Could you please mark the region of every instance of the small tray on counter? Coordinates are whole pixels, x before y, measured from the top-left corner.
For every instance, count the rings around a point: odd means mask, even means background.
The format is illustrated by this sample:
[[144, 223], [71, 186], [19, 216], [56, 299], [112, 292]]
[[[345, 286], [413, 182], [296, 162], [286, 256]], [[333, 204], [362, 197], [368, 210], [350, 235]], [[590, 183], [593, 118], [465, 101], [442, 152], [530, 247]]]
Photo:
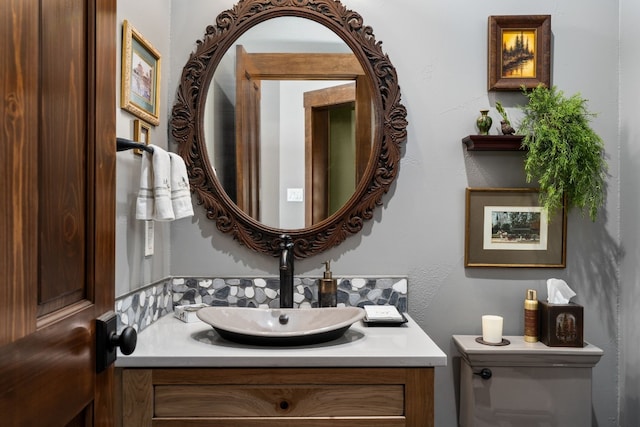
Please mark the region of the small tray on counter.
[[394, 326], [400, 326], [408, 322], [407, 318], [401, 312], [401, 319], [368, 319], [366, 315], [362, 320], [364, 324], [370, 327], [385, 326], [385, 327]]
[[363, 319], [364, 324], [371, 326], [398, 326], [407, 322], [407, 320], [403, 313], [399, 312], [395, 306], [388, 306], [365, 306], [365, 316]]

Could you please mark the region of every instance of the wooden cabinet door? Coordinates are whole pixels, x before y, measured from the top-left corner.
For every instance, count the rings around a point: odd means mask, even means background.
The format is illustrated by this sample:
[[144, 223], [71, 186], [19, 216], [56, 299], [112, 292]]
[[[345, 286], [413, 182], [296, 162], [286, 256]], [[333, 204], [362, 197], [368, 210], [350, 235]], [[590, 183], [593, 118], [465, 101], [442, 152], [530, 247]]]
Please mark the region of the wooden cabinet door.
[[115, 112], [116, 0], [5, 0], [0, 3], [0, 215], [0, 421], [3, 426], [113, 425], [113, 367], [97, 375], [95, 367], [95, 318], [114, 308]]

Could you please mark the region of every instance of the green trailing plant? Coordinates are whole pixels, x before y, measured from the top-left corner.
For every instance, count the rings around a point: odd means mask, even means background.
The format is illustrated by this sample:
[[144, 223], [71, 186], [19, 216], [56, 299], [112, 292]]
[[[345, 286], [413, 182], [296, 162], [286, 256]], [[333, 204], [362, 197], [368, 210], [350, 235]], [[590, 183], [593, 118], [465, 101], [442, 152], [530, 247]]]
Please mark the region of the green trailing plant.
[[525, 157], [524, 167], [528, 183], [535, 179], [540, 185], [540, 204], [547, 209], [550, 216], [562, 207], [565, 196], [567, 210], [577, 206], [583, 213], [588, 212], [592, 222], [596, 220], [598, 209], [603, 206], [605, 198], [605, 182], [607, 166], [604, 156], [604, 146], [601, 139], [590, 126], [590, 121], [595, 115], [587, 110], [587, 100], [576, 94], [568, 98], [554, 86], [550, 88], [541, 85], [528, 92], [523, 86], [522, 91], [528, 98], [529, 103], [521, 108], [524, 114], [517, 132], [523, 135], [522, 147], [528, 150]]

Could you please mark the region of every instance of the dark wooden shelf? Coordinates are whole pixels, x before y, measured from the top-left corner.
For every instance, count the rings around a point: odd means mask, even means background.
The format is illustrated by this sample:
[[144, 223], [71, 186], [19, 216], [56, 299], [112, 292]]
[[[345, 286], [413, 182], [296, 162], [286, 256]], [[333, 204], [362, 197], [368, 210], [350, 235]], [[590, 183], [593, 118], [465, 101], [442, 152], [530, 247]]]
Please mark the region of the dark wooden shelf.
[[470, 135], [462, 139], [462, 141], [466, 146], [468, 151], [526, 151], [520, 147], [523, 137], [522, 135]]

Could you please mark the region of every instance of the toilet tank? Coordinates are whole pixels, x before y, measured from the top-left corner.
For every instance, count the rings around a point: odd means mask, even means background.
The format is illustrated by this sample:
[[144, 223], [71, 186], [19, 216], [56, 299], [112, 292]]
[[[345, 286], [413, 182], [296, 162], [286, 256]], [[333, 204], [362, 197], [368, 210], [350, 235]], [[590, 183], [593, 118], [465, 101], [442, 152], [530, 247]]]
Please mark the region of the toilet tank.
[[473, 335], [454, 335], [453, 340], [460, 354], [460, 388], [459, 427], [588, 427], [592, 425], [592, 410], [591, 406], [592, 392], [592, 369], [599, 361], [603, 353], [602, 349], [587, 343], [582, 348], [568, 347], [549, 347], [540, 342], [526, 343], [521, 335], [504, 337], [510, 344], [502, 346], [492, 346], [478, 343]]

